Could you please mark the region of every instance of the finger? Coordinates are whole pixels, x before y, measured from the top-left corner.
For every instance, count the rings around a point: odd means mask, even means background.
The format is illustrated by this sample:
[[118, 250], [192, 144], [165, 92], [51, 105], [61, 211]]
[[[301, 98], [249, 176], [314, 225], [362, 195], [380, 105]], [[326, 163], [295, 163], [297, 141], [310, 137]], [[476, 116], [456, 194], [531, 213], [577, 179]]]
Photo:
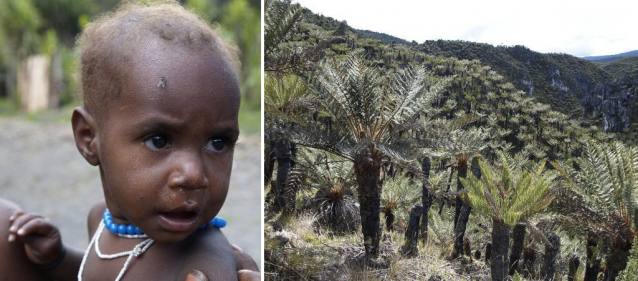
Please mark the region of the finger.
[[38, 218], [41, 218], [41, 216], [33, 214], [23, 214], [25, 215], [18, 216], [14, 221], [12, 225], [9, 230], [10, 232], [15, 234], [22, 226], [31, 220]]
[[40, 217], [39, 218], [35, 218], [27, 222], [18, 229], [16, 233], [18, 237], [25, 243], [29, 244], [31, 242], [30, 239], [26, 239], [29, 237], [32, 237], [33, 234], [39, 234], [43, 236], [47, 236], [50, 235], [52, 230], [53, 230], [52, 226], [48, 220], [44, 218]]
[[237, 252], [242, 253], [244, 252], [242, 248], [234, 244], [231, 245], [231, 246], [233, 250], [235, 250]]
[[15, 232], [17, 229], [18, 228], [13, 226], [13, 221], [17, 219], [19, 217], [25, 214], [25, 212], [21, 210], [17, 210], [9, 217], [9, 221], [11, 224], [9, 231], [8, 242], [12, 242], [16, 240]]
[[10, 216], [9, 221], [12, 222], [19, 216], [23, 215], [24, 213], [25, 215], [25, 212], [21, 210], [18, 210], [16, 211]]
[[208, 281], [208, 279], [201, 271], [192, 269], [187, 276], [185, 281]]
[[38, 216], [34, 214], [30, 214], [26, 213], [28, 214], [23, 214], [18, 216], [14, 219], [12, 224], [10, 228], [9, 229], [10, 232], [15, 234], [19, 228], [20, 228], [28, 221], [37, 217]]
[[238, 271], [238, 280], [241, 281], [254, 281], [261, 280], [261, 273], [254, 271], [243, 269]]

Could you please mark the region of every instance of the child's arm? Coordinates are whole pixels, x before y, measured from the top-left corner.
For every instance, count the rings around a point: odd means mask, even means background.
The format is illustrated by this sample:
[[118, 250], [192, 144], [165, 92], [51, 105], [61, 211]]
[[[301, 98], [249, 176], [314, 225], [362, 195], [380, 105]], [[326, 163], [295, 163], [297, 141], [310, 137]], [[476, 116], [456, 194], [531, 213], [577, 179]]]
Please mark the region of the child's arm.
[[67, 248], [63, 245], [59, 231], [49, 220], [38, 215], [26, 213], [23, 211], [16, 211], [10, 216], [9, 242], [14, 243], [20, 242], [24, 244], [25, 253], [30, 261], [37, 266], [48, 276], [56, 280], [76, 280], [83, 254], [81, 251], [71, 248]]

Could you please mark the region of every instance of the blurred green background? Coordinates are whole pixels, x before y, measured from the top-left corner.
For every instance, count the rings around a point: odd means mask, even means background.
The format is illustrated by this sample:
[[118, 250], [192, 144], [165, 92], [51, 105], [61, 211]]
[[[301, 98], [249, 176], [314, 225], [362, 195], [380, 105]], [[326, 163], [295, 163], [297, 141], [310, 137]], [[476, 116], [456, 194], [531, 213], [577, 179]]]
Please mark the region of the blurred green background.
[[[32, 121], [44, 118], [69, 119], [72, 108], [81, 104], [75, 74], [75, 69], [77, 64], [74, 46], [75, 39], [85, 25], [100, 14], [113, 8], [120, 1], [110, 0], [0, 0], [0, 116], [25, 116]], [[260, 58], [261, 51], [260, 40], [260, 0], [184, 0], [178, 2], [213, 23], [218, 23], [222, 36], [237, 44], [241, 52], [241, 74], [242, 106], [240, 112], [240, 128], [243, 134], [258, 134], [260, 129], [260, 79], [261, 75]], [[47, 98], [38, 106], [34, 106], [33, 94], [27, 94], [34, 92], [47, 92]]]

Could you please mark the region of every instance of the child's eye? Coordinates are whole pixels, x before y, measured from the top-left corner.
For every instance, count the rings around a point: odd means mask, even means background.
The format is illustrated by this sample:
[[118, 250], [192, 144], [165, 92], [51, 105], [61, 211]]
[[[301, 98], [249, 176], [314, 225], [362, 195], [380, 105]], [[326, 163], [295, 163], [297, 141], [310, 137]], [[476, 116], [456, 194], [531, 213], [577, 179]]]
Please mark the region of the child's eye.
[[166, 148], [170, 146], [169, 140], [166, 136], [158, 134], [155, 134], [150, 137], [144, 142], [147, 147], [152, 150], [158, 150]]
[[208, 141], [205, 147], [208, 150], [212, 152], [222, 152], [227, 146], [227, 144], [225, 140], [218, 138], [216, 138], [209, 141]]

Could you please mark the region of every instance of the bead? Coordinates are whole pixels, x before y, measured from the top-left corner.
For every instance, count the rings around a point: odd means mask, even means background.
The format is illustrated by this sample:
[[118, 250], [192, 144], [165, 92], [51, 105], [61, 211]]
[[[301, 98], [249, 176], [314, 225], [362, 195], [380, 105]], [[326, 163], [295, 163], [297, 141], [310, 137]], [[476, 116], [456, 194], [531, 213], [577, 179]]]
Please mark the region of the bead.
[[131, 224], [130, 224], [126, 226], [126, 234], [132, 235], [135, 234], [135, 229], [136, 227]]
[[118, 225], [117, 233], [122, 234], [126, 234], [126, 226], [122, 224], [120, 225]]
[[112, 233], [117, 233], [118, 225], [116, 223], [112, 223], [109, 229]]
[[108, 219], [109, 220], [104, 220], [105, 227], [110, 230], [111, 229], [111, 225], [113, 224], [112, 220]]
[[136, 235], [140, 235], [145, 234], [137, 227], [135, 227], [135, 233]]
[[210, 221], [210, 225], [214, 227], [221, 228], [225, 227], [227, 223], [224, 218], [216, 217]]

